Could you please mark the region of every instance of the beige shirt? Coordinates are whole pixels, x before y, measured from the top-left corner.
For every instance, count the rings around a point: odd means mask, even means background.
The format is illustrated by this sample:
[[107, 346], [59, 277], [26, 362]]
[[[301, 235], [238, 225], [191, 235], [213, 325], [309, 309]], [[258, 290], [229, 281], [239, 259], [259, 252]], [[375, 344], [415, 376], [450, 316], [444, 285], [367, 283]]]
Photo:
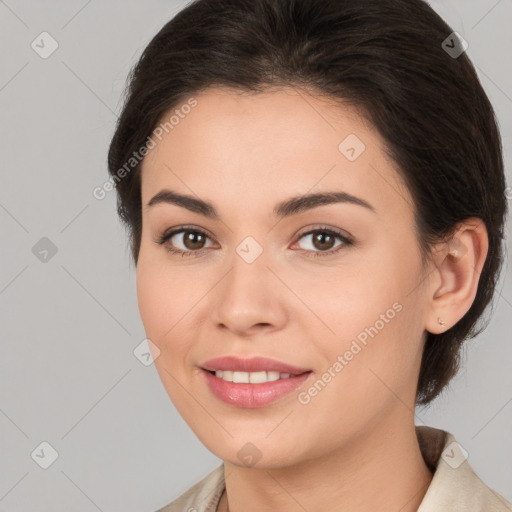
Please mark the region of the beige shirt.
[[[425, 426], [416, 426], [416, 432], [423, 457], [426, 463], [433, 472], [433, 479], [419, 507], [418, 512], [503, 512], [512, 511], [512, 504], [495, 491], [484, 484], [469, 465], [464, 448], [458, 444], [452, 434], [443, 430]], [[171, 503], [156, 512], [216, 512], [221, 496], [225, 490], [224, 475], [224, 463], [214, 470]]]

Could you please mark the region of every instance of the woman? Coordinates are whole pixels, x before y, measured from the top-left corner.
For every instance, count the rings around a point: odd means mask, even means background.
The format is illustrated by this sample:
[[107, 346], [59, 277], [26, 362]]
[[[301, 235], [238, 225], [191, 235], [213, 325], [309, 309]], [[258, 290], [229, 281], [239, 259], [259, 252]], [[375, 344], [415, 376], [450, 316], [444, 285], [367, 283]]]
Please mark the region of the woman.
[[414, 424], [414, 407], [432, 402], [456, 373], [462, 342], [480, 332], [476, 325], [493, 296], [503, 257], [503, 228], [507, 210], [500, 138], [493, 110], [464, 51], [466, 43], [422, 0], [197, 0], [178, 13], [150, 42], [132, 73], [126, 102], [109, 150], [109, 169], [118, 194], [118, 212], [129, 230], [133, 258], [137, 266], [137, 292], [141, 316], [159, 375], [174, 405], [204, 445], [224, 463], [161, 511], [292, 511], [391, 510], [395, 511], [512, 510], [512, 505], [481, 481], [467, 462], [467, 453], [450, 432]]

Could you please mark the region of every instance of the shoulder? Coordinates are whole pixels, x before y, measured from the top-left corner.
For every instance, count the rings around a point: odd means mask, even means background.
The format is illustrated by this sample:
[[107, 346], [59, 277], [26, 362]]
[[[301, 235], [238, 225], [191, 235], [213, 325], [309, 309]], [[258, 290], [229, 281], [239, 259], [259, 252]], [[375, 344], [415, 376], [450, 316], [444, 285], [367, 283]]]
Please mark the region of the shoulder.
[[455, 510], [469, 512], [505, 512], [512, 511], [512, 504], [502, 496], [484, 483], [475, 472], [467, 460], [467, 451], [457, 442], [452, 434], [446, 431], [426, 426], [417, 426], [416, 431], [420, 447], [425, 461], [431, 468], [433, 472], [433, 479], [417, 512], [446, 512]]
[[171, 503], [160, 509], [156, 512], [216, 512], [217, 506], [225, 487], [224, 480], [224, 464], [222, 464], [191, 487]]

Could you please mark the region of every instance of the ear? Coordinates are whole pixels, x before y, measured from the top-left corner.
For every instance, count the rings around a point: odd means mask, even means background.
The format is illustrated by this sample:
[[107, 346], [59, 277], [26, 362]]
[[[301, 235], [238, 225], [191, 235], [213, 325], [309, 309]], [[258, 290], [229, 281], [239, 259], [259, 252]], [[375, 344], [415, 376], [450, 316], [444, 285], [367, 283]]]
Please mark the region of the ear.
[[476, 295], [480, 276], [487, 256], [488, 248], [488, 234], [484, 222], [478, 218], [470, 218], [459, 224], [451, 239], [436, 246], [433, 255], [435, 267], [432, 277], [429, 281], [430, 285], [428, 292], [428, 306], [425, 319], [425, 329], [431, 333], [438, 334], [446, 331], [458, 322], [470, 308]]

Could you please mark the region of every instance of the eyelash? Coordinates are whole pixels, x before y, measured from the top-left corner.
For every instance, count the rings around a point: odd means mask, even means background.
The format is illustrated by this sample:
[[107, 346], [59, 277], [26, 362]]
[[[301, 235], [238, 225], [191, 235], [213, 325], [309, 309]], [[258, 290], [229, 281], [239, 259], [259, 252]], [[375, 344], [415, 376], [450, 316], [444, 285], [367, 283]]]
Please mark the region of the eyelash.
[[[180, 254], [182, 257], [189, 256], [198, 256], [209, 249], [202, 249], [195, 251], [182, 251], [164, 243], [178, 233], [187, 232], [192, 232], [210, 238], [204, 231], [192, 227], [182, 226], [169, 232], [165, 232], [154, 242], [164, 246], [165, 250], [176, 255]], [[308, 257], [321, 257], [330, 256], [342, 250], [344, 247], [353, 245], [353, 240], [345, 235], [333, 229], [320, 227], [301, 234], [298, 239], [299, 240], [308, 235], [319, 233], [325, 233], [339, 238], [343, 243], [336, 248], [326, 251], [314, 251], [304, 250]]]

